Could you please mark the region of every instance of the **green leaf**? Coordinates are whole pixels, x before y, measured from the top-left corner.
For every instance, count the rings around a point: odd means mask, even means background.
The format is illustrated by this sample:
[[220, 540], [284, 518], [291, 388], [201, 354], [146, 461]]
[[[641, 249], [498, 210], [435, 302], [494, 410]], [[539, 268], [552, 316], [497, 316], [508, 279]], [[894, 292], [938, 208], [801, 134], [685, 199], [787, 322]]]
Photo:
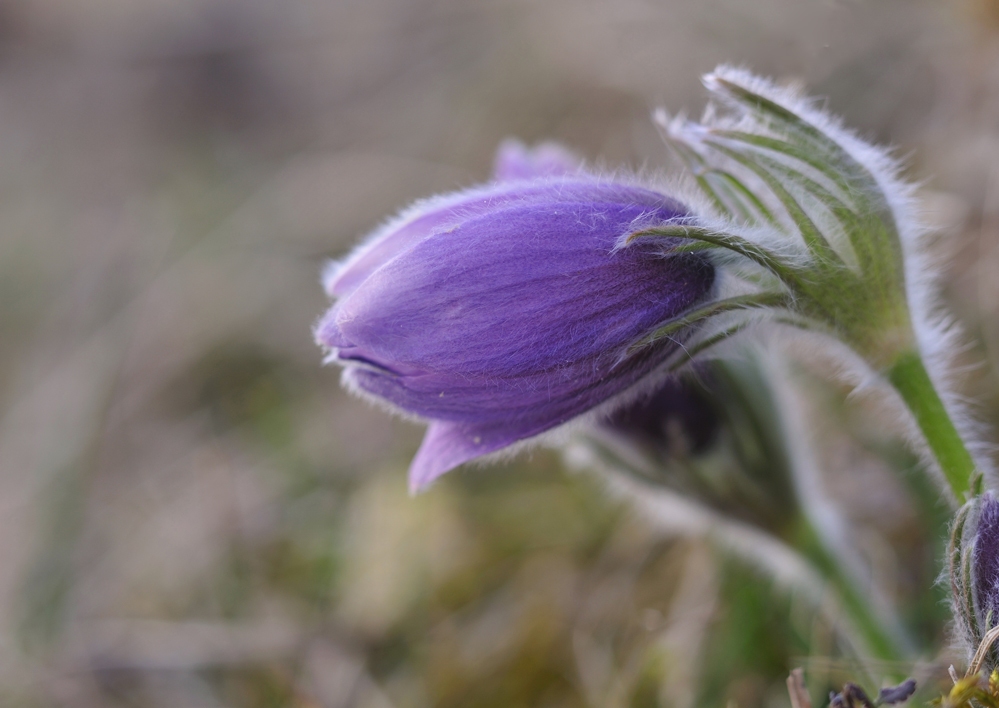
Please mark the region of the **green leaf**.
[[733, 197], [741, 202], [744, 208], [756, 211], [761, 216], [762, 220], [773, 226], [779, 226], [779, 223], [771, 212], [756, 195], [737, 178], [729, 172], [716, 168], [711, 170], [711, 174], [716, 175], [727, 185], [734, 191]]
[[684, 316], [670, 321], [662, 325], [630, 346], [627, 353], [630, 354], [661, 339], [665, 338], [685, 328], [699, 323], [718, 315], [733, 311], [764, 308], [787, 308], [791, 303], [791, 297], [784, 293], [765, 292], [738, 296], [718, 300], [690, 312]]
[[667, 144], [684, 164], [693, 177], [697, 185], [721, 215], [734, 218], [733, 210], [711, 182], [708, 175], [711, 171], [701, 154], [684, 140], [675, 138], [668, 130], [662, 129], [662, 136]]
[[[877, 185], [870, 187], [874, 179], [864, 180], [864, 184], [852, 183], [839, 171], [790, 143], [766, 137], [731, 131], [715, 131], [715, 135], [747, 145], [769, 169], [780, 177], [795, 181], [810, 194], [826, 206], [843, 227], [862, 269], [879, 271], [872, 274], [880, 278], [883, 270], [895, 270], [899, 261], [899, 239], [894, 219]], [[759, 152], [760, 148], [781, 153], [797, 162], [805, 164], [827, 176], [849, 196], [834, 194], [826, 187], [790, 164], [780, 162]], [[869, 193], [872, 187], [877, 194]], [[882, 234], [888, 238], [878, 238]]]
[[815, 256], [828, 263], [842, 262], [818, 227], [795, 198], [758, 158], [714, 141], [705, 141], [714, 149], [742, 165], [760, 177], [781, 203], [798, 229], [806, 245]]
[[671, 361], [666, 367], [671, 373], [677, 371], [692, 360], [696, 356], [721, 343], [748, 327], [749, 322], [742, 322], [731, 326], [719, 332], [693, 343], [685, 345], [680, 351], [675, 361]]
[[[664, 139], [693, 176], [697, 185], [713, 204], [720, 214], [754, 225], [759, 219], [773, 226], [780, 228], [780, 224], [762, 201], [735, 176], [715, 165], [709, 165], [702, 154], [685, 139], [665, 129], [661, 132]], [[760, 217], [754, 216], [754, 212]]]
[[[671, 237], [689, 239], [702, 242], [737, 253], [757, 263], [775, 275], [791, 287], [798, 282], [798, 275], [790, 262], [764, 248], [741, 237], [711, 230], [706, 228], [682, 224], [675, 224], [641, 230], [631, 234], [625, 242], [629, 244], [640, 238]], [[674, 249], [678, 252], [683, 252], [684, 246]]]
[[[858, 196], [870, 200], [869, 209], [877, 214], [889, 226], [889, 230], [897, 236], [897, 226], [884, 194], [874, 175], [842, 146], [825, 133], [790, 110], [729, 80], [715, 75], [708, 85], [710, 90], [740, 107], [774, 132], [784, 136], [786, 143], [791, 143], [807, 158], [803, 160], [815, 166], [823, 163], [822, 171], [828, 173], [830, 169], [838, 174], [837, 181], [842, 183], [851, 196]], [[862, 210], [866, 206], [857, 204]]]
[[827, 177], [846, 194], [852, 194], [856, 196], [857, 185], [851, 183], [844, 174], [831, 163], [817, 158], [814, 153], [811, 153], [797, 145], [777, 138], [740, 131], [715, 129], [711, 131], [713, 135], [759, 148], [769, 150], [780, 153], [806, 164]]
[[752, 116], [778, 133], [789, 132], [814, 149], [827, 153], [838, 161], [863, 169], [840, 145], [831, 139], [827, 135], [792, 111], [767, 98], [729, 80], [715, 75], [708, 85], [710, 90], [745, 110]]

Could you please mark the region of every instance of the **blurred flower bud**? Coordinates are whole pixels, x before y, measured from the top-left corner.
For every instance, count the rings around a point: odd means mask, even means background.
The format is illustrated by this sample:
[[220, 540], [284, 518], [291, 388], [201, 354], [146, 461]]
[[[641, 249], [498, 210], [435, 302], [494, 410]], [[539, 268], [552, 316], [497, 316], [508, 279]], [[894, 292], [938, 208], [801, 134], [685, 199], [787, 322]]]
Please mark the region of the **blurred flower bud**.
[[916, 689], [916, 681], [910, 678], [898, 685], [880, 689], [877, 700], [872, 700], [868, 695], [859, 685], [852, 683], [846, 683], [842, 691], [837, 694], [830, 694], [830, 708], [875, 708], [886, 705], [898, 705], [907, 702], [912, 696]]
[[999, 624], [999, 502], [990, 491], [982, 496], [975, 539], [974, 558], [972, 566], [977, 610], [980, 622], [986, 631]]
[[[958, 630], [971, 658], [979, 648], [989, 631], [999, 625], [999, 501], [993, 492], [989, 491], [973, 498], [958, 511], [952, 530], [948, 553], [948, 568], [951, 584], [953, 609]], [[999, 667], [999, 652], [990, 647], [983, 647], [982, 667], [988, 673]]]
[[501, 144], [497, 151], [493, 169], [494, 179], [498, 181], [507, 181], [569, 175], [580, 170], [582, 162], [575, 154], [557, 143], [545, 142], [531, 148], [516, 140], [508, 139]]
[[722, 512], [779, 534], [785, 530], [799, 509], [796, 498], [774, 402], [763, 373], [751, 356], [738, 361], [709, 361], [700, 363], [684, 375], [666, 380], [650, 395], [640, 398], [612, 414], [591, 435], [592, 443], [617, 459], [616, 468], [635, 471], [643, 477]]
[[653, 394], [617, 411], [607, 419], [606, 425], [618, 432], [654, 449], [659, 456], [680, 458], [704, 454], [717, 438], [722, 422], [719, 412], [711, 400], [710, 379], [703, 381], [690, 377], [678, 377], [666, 380]]
[[[620, 240], [637, 229], [671, 224], [686, 217], [686, 209], [669, 197], [638, 186], [580, 173], [498, 182], [420, 202], [376, 232], [325, 279], [326, 291], [337, 300], [315, 327], [316, 341], [329, 352], [328, 360], [345, 366], [344, 385], [401, 412], [430, 422], [428, 432], [410, 470], [410, 487], [418, 490], [457, 465], [535, 437], [656, 380], [665, 360], [678, 349], [689, 328], [681, 324], [673, 336], [636, 348], [632, 344], [663, 323], [676, 320], [711, 293], [715, 270], [702, 254], [670, 253], [680, 239], [640, 243], [620, 249]], [[498, 165], [497, 174], [529, 174], [540, 167], [520, 153], [520, 168]]]
[[896, 686], [883, 688], [880, 690], [877, 703], [880, 705], [895, 705], [906, 702], [915, 692], [917, 685], [915, 680], [911, 678]]

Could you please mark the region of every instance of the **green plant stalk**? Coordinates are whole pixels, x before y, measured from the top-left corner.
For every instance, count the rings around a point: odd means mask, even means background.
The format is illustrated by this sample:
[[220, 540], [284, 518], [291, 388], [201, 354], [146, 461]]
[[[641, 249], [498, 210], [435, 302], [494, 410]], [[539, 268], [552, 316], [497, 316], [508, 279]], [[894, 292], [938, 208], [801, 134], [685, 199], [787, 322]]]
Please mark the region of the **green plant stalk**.
[[963, 503], [971, 485], [971, 481], [976, 469], [975, 463], [927, 372], [919, 354], [913, 351], [907, 351], [898, 357], [887, 373], [889, 380], [912, 413], [958, 504]]
[[[902, 626], [892, 626], [892, 622], [873, 609], [866, 594], [860, 589], [853, 575], [843, 565], [838, 554], [826, 544], [824, 537], [816, 529], [803, 513], [800, 524], [795, 545], [800, 553], [807, 558], [836, 592], [845, 615], [850, 619], [869, 656], [863, 657], [885, 662], [890, 666], [911, 660], [913, 652], [912, 643]], [[898, 670], [889, 667], [888, 673], [893, 674]]]
[[[893, 626], [889, 620], [871, 607], [864, 592], [859, 589], [854, 577], [844, 566], [839, 555], [829, 545], [826, 538], [818, 532], [804, 511], [800, 511], [783, 534], [758, 529], [770, 536], [809, 567], [832, 591], [837, 600], [837, 605], [847, 620], [846, 627], [835, 628], [846, 641], [858, 660], [872, 659], [891, 663], [906, 662], [912, 658], [911, 643], [904, 634], [904, 628]], [[659, 481], [650, 479], [608, 448], [593, 441], [607, 469], [635, 480], [641, 485], [676, 492]], [[719, 543], [719, 548], [752, 565], [758, 563], [756, 559], [733, 552], [734, 544]], [[689, 499], [690, 504], [705, 506], [700, 501]], [[824, 611], [818, 598], [814, 598], [819, 609]], [[830, 616], [830, 620], [835, 626], [835, 618]]]

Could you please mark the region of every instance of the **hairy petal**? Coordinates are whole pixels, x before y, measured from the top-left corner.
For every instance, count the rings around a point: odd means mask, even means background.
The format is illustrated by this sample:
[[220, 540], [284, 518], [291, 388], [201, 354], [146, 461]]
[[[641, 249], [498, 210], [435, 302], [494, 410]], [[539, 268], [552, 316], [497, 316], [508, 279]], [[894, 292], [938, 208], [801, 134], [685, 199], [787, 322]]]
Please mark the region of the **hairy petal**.
[[422, 444], [411, 464], [409, 472], [410, 491], [415, 493], [424, 489], [443, 474], [463, 463], [510, 446], [528, 435], [509, 427], [477, 426], [473, 424], [433, 421], [429, 425]]
[[[495, 183], [419, 201], [373, 233], [343, 261], [328, 264], [323, 276], [324, 289], [330, 297], [345, 297], [383, 265], [423, 240], [435, 234], [446, 232], [472, 218], [490, 214], [506, 205], [547, 204], [558, 203], [565, 191], [584, 199], [609, 194], [634, 199], [636, 204], [654, 208], [662, 206], [666, 198], [654, 192], [618, 184], [600, 182], [590, 177], [543, 180], [529, 184], [518, 182]], [[674, 209], [682, 209], [677, 202], [668, 201]]]
[[414, 485], [421, 486], [457, 464], [545, 432], [605, 403], [654, 372], [678, 346], [678, 339], [665, 338], [630, 354], [628, 346], [663, 322], [678, 317], [710, 293], [715, 270], [702, 254], [671, 254], [679, 240], [666, 238], [617, 248], [623, 234], [685, 218], [687, 212], [673, 200], [644, 188], [577, 175], [571, 178], [546, 178], [529, 182], [499, 183], [440, 201], [440, 209], [401, 223], [403, 237], [391, 232], [372, 241], [367, 251], [354, 258], [331, 289], [341, 295], [314, 330], [318, 342], [330, 351], [329, 359], [346, 366], [345, 381], [353, 389], [432, 423], [427, 439], [413, 466]]

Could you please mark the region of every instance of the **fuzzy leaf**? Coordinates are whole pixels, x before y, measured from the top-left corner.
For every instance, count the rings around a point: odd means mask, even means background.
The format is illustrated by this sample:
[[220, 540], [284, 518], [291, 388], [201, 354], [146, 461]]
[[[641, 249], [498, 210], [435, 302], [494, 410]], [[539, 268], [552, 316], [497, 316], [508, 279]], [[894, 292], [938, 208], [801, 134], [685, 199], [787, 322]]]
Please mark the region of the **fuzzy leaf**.
[[[797, 282], [798, 278], [791, 263], [761, 246], [741, 237], [687, 224], [673, 224], [642, 230], [629, 235], [624, 243], [630, 243], [639, 238], [670, 237], [684, 238], [702, 242], [737, 253], [755, 262], [769, 271], [786, 283], [791, 284]], [[672, 252], [681, 252], [688, 249], [682, 246], [672, 249]]]
[[684, 316], [668, 322], [656, 329], [633, 344], [628, 349], [629, 354], [692, 325], [698, 324], [715, 316], [729, 312], [741, 310], [764, 308], [784, 308], [790, 304], [790, 297], [783, 293], [764, 292], [733, 297], [716, 301], [690, 312]]

